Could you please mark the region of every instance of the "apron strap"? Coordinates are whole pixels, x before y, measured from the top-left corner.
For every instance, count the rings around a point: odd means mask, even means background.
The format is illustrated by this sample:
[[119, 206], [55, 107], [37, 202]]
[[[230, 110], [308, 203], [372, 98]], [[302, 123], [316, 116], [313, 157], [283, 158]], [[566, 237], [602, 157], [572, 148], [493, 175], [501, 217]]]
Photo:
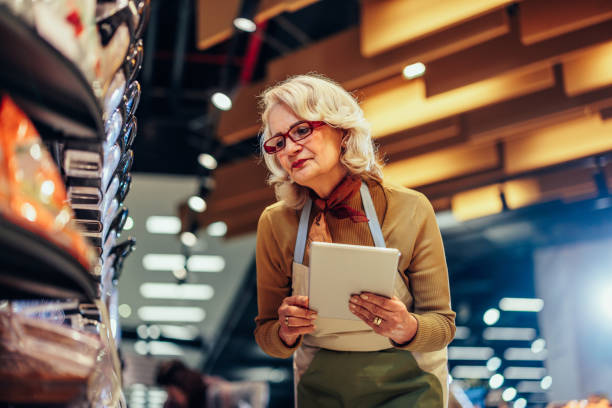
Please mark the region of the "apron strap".
[[378, 247], [384, 248], [386, 247], [384, 239], [382, 232], [372, 199], [367, 186], [365, 182], [362, 181], [360, 190], [363, 204], [368, 220], [368, 222], [375, 246]]
[[[375, 246], [384, 248], [386, 247], [384, 238], [370, 193], [366, 183], [362, 181], [360, 192], [368, 223]], [[301, 264], [303, 263], [308, 230], [308, 223], [312, 206], [312, 201], [309, 197], [302, 209], [300, 217], [296, 241], [294, 249], [294, 262]]]
[[302, 209], [299, 223], [298, 232], [295, 245], [294, 252], [294, 261], [302, 265], [305, 252], [305, 247], [307, 238], [308, 224], [310, 214], [312, 206], [312, 201], [309, 197]]

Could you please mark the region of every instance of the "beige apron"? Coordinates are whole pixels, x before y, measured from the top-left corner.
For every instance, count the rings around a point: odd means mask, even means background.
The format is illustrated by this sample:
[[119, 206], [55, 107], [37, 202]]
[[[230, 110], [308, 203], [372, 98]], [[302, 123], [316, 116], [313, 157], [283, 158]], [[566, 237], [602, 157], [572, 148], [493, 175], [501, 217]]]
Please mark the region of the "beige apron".
[[[317, 351], [321, 348], [339, 351], [377, 351], [392, 348], [389, 339], [374, 332], [368, 325], [361, 321], [327, 318], [317, 318], [316, 323], [317, 329], [311, 334], [304, 336], [301, 346], [296, 351], [293, 358], [294, 380], [294, 388], [296, 391], [301, 375], [305, 372]], [[313, 202], [309, 199], [302, 209], [294, 253], [294, 260], [292, 266], [292, 294], [308, 296], [309, 268], [302, 263], [303, 261], [308, 230], [308, 222]], [[360, 190], [363, 205], [375, 246], [380, 247], [386, 247], [383, 235], [369, 191], [366, 185], [363, 181]], [[411, 300], [411, 295], [398, 271], [394, 286], [394, 293], [402, 302], [406, 303]]]

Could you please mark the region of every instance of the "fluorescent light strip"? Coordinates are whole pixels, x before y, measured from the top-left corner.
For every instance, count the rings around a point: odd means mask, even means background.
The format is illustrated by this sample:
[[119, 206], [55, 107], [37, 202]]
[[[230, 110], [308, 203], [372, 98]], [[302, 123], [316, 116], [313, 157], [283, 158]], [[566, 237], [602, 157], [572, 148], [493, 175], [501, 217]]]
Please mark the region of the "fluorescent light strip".
[[470, 337], [471, 331], [468, 327], [462, 326], [457, 326], [454, 338], [454, 340], [465, 340], [469, 338]]
[[494, 351], [491, 347], [462, 347], [452, 346], [448, 348], [448, 356], [449, 360], [487, 360], [493, 355]]
[[535, 312], [539, 312], [543, 309], [544, 304], [543, 300], [538, 298], [502, 298], [499, 303], [500, 309], [504, 311], [512, 311]]
[[486, 366], [476, 366], [460, 365], [454, 367], [451, 371], [452, 377], [458, 379], [488, 379], [492, 373], [488, 370]]
[[138, 315], [141, 320], [146, 321], [160, 322], [163, 321], [190, 322], [202, 322], [205, 318], [205, 312], [202, 308], [194, 307], [181, 307], [159, 306], [143, 306], [138, 309]]
[[181, 222], [179, 218], [175, 216], [151, 216], [147, 218], [145, 225], [147, 232], [154, 234], [178, 234], [181, 230]]
[[200, 333], [196, 326], [187, 326], [165, 325], [160, 325], [161, 333], [164, 337], [173, 339], [190, 341], [196, 339]]
[[192, 272], [213, 272], [211, 273], [221, 272], [225, 267], [225, 262], [224, 258], [220, 256], [210, 255], [194, 255], [190, 256], [187, 262], [187, 269]]
[[196, 300], [210, 300], [214, 295], [214, 290], [212, 286], [205, 284], [191, 284], [161, 283], [145, 283], [140, 286], [140, 293], [144, 298], [165, 299]]
[[149, 342], [149, 353], [153, 355], [177, 356], [181, 356], [184, 354], [182, 349], [177, 345], [171, 342], [155, 341], [151, 341], [153, 342]]
[[542, 387], [541, 389], [540, 381], [519, 381], [516, 387], [519, 393], [539, 393], [543, 392]]
[[535, 353], [529, 348], [512, 348], [512, 347], [505, 350], [504, 355], [504, 360], [525, 361], [541, 361], [545, 360], [547, 355], [546, 350], [540, 351], [539, 353]]
[[142, 260], [143, 267], [148, 270], [153, 271], [172, 271], [178, 269], [183, 268], [185, 263], [185, 256], [178, 254], [146, 254]]
[[534, 339], [536, 335], [535, 329], [531, 328], [522, 328], [500, 327], [487, 327], [483, 332], [483, 338], [486, 340], [509, 340], [526, 341], [530, 341]]
[[542, 367], [522, 367], [512, 366], [508, 367], [504, 370], [504, 377], [507, 379], [525, 379], [530, 380], [540, 379], [546, 375], [546, 369]]

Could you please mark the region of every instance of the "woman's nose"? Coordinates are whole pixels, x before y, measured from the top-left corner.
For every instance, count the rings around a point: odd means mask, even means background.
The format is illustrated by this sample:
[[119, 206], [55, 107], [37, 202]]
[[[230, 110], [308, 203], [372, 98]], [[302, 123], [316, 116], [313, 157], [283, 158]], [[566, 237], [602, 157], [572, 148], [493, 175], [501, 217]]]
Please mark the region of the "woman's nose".
[[285, 140], [285, 146], [284, 150], [286, 150], [286, 153], [290, 155], [300, 151], [301, 150], [303, 146], [300, 144], [295, 142], [291, 139], [288, 136]]

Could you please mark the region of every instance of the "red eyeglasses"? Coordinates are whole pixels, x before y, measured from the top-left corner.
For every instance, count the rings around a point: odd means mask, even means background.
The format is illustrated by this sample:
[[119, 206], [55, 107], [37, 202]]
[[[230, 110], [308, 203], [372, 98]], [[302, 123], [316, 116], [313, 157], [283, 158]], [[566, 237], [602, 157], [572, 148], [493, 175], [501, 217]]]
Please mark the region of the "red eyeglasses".
[[275, 154], [285, 148], [286, 144], [286, 138], [288, 137], [295, 143], [306, 138], [312, 134], [313, 130], [326, 124], [324, 121], [301, 121], [292, 126], [285, 134], [277, 134], [266, 141], [263, 146], [266, 153], [271, 154]]

